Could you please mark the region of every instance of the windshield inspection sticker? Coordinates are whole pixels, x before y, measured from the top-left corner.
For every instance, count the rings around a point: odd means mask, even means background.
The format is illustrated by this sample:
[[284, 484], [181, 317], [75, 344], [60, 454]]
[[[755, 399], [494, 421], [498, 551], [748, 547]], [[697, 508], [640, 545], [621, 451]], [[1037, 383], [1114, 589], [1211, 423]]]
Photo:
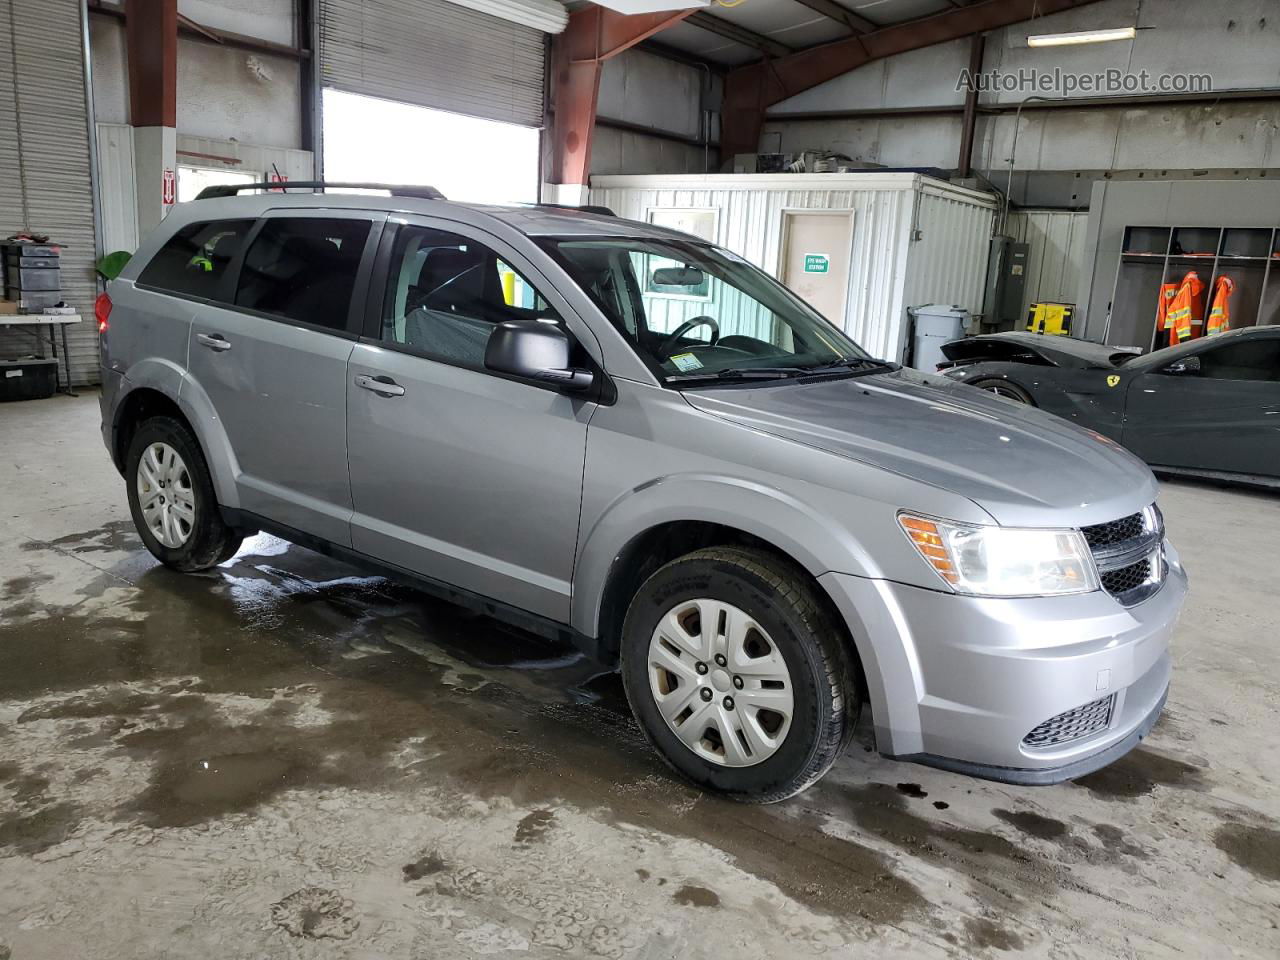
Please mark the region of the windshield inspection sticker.
[[687, 372], [699, 369], [704, 365], [692, 354], [688, 353], [672, 356], [670, 359], [680, 371]]

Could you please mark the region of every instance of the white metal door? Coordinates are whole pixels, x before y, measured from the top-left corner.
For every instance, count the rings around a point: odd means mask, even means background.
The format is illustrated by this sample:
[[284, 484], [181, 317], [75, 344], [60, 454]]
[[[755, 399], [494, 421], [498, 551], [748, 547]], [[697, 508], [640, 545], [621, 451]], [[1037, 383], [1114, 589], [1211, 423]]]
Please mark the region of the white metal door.
[[845, 328], [845, 313], [853, 232], [853, 216], [852, 212], [808, 211], [788, 211], [783, 213], [782, 282], [835, 325]]

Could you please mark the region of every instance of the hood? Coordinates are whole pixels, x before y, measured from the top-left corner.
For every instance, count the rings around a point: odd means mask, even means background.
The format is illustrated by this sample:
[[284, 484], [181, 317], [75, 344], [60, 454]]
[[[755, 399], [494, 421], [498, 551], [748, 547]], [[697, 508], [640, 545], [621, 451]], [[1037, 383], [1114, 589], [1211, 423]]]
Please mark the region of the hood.
[[[946, 379], [903, 369], [890, 373], [818, 382], [774, 382], [758, 388], [720, 387], [684, 391], [685, 400], [699, 410], [754, 429], [879, 467], [971, 499], [1004, 526], [1078, 526], [1108, 521], [1135, 512], [1156, 499], [1157, 482], [1146, 465], [1111, 440], [1049, 414]], [[928, 504], [903, 504], [906, 508], [928, 510]]]

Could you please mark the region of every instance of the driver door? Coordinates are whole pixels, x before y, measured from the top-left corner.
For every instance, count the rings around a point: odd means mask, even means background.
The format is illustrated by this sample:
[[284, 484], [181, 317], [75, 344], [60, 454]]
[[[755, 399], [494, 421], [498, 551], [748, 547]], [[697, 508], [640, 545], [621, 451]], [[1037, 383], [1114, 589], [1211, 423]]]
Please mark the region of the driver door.
[[1276, 475], [1280, 470], [1280, 330], [1276, 335], [1258, 334], [1210, 345], [1163, 368], [1135, 377], [1128, 386], [1122, 443], [1152, 465], [1259, 475]]

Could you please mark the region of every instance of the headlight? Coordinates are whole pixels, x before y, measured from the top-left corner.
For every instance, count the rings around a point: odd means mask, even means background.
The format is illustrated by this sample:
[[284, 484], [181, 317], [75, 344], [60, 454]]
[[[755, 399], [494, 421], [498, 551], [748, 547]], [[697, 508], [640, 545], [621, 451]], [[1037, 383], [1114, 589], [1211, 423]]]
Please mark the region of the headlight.
[[1048, 596], [1090, 592], [1100, 587], [1090, 550], [1080, 532], [1075, 530], [1029, 529], [964, 524], [902, 513], [898, 522], [916, 549], [942, 579], [957, 592], [977, 596], [1000, 597]]

